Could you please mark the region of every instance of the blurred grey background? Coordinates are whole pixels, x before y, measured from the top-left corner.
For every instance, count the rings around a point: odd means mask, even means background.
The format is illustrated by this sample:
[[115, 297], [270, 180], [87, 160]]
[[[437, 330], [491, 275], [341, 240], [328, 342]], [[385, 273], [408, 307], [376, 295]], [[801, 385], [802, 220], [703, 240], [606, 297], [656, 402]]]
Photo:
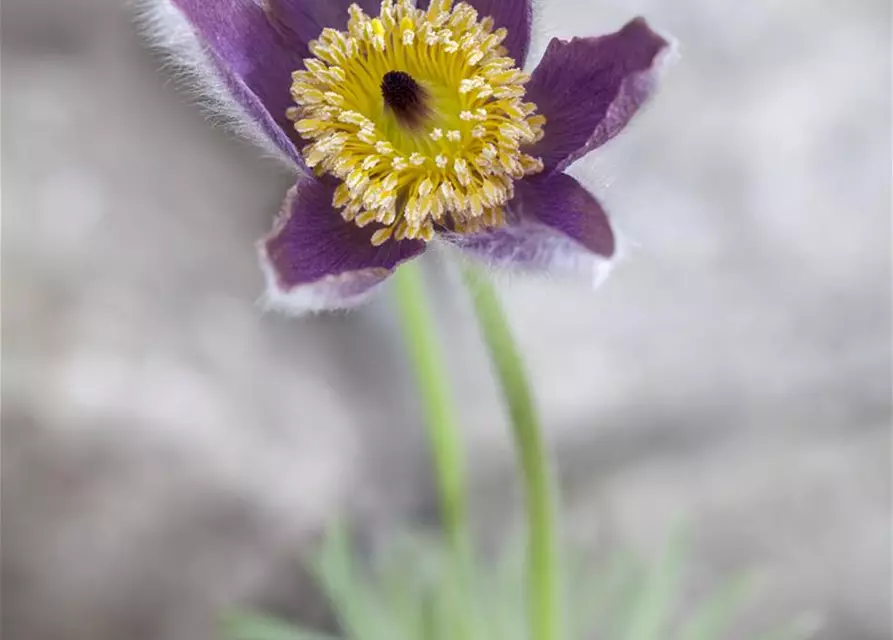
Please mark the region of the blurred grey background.
[[[252, 243], [267, 231], [290, 180], [276, 165], [204, 121], [190, 98], [174, 88], [135, 33], [126, 9], [116, 0], [5, 0], [2, 13], [3, 631], [8, 640], [211, 639], [217, 612], [232, 603], [253, 603], [324, 622], [325, 612], [300, 566], [299, 557], [334, 514], [351, 512], [372, 537], [385, 537], [398, 526], [430, 523], [435, 513], [422, 427], [389, 294], [355, 313], [294, 319], [262, 314], [255, 304], [262, 285]], [[567, 535], [578, 544], [607, 548], [625, 544], [652, 555], [679, 521], [691, 523], [696, 543], [691, 570], [703, 590], [744, 568], [757, 569], [766, 587], [740, 629], [763, 627], [805, 611], [823, 612], [822, 640], [890, 639], [890, 358], [890, 4], [885, 1], [552, 0], [538, 3], [534, 63], [551, 37], [611, 31], [637, 13], [679, 38], [682, 54], [653, 103], [629, 131], [573, 170], [600, 194], [631, 244], [627, 257], [597, 293], [582, 283], [502, 277], [499, 286], [526, 354], [562, 477]], [[484, 538], [497, 541], [518, 528], [519, 516], [510, 445], [497, 397], [468, 309], [448, 259], [431, 257], [428, 268], [471, 455], [476, 514]]]

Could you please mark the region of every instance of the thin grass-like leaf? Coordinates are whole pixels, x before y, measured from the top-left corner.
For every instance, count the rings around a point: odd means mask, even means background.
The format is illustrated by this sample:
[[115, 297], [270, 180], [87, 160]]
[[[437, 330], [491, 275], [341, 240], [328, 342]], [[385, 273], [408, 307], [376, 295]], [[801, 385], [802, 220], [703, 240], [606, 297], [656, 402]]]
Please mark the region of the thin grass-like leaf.
[[756, 587], [756, 581], [752, 575], [742, 575], [725, 583], [710, 597], [700, 604], [697, 611], [687, 620], [679, 634], [678, 640], [721, 640], [735, 617], [752, 597]]
[[438, 543], [421, 537], [411, 538], [407, 536], [400, 539], [383, 557], [377, 568], [376, 578], [385, 596], [386, 605], [403, 637], [412, 640], [425, 637], [425, 615], [423, 600], [431, 582], [436, 579]]
[[624, 636], [625, 640], [665, 640], [669, 624], [682, 587], [683, 569], [688, 550], [687, 535], [681, 530], [672, 536], [660, 562], [646, 572], [646, 577], [634, 605], [630, 623]]
[[347, 531], [342, 525], [336, 525], [329, 531], [321, 552], [312, 565], [322, 587], [335, 610], [344, 633], [352, 640], [393, 640], [397, 637], [375, 592], [366, 579], [356, 568]]
[[335, 638], [310, 630], [304, 630], [272, 616], [245, 612], [232, 612], [223, 619], [223, 630], [225, 635], [232, 640], [336, 640]]
[[470, 618], [466, 591], [462, 588], [456, 564], [447, 560], [448, 556], [444, 555], [440, 557], [438, 579], [433, 583], [431, 592], [427, 594], [426, 605], [429, 615], [429, 630], [432, 640], [449, 640], [460, 637], [467, 637], [472, 622]]
[[569, 608], [574, 638], [590, 638], [597, 629], [605, 631], [622, 629], [630, 624], [622, 621], [624, 610], [630, 613], [635, 601], [635, 595], [641, 583], [642, 570], [630, 552], [618, 552], [607, 558], [604, 567], [594, 567], [590, 562], [582, 561], [575, 567], [574, 580], [571, 584]]
[[[453, 547], [436, 537], [409, 537], [399, 541], [370, 568], [358, 566], [345, 528], [333, 527], [313, 563], [315, 575], [335, 611], [346, 640], [528, 640], [529, 634], [525, 594], [523, 546], [511, 545], [495, 565], [469, 564], [469, 557], [457, 559]], [[593, 565], [582, 556], [571, 557], [566, 575], [572, 579], [568, 593], [573, 633], [567, 640], [724, 640], [734, 618], [755, 588], [754, 579], [744, 575], [725, 583], [698, 606], [674, 634], [670, 632], [678, 598], [683, 588], [682, 575], [688, 548], [687, 537], [682, 530], [672, 537], [660, 559], [648, 567], [629, 552], [616, 553]], [[236, 613], [227, 617], [224, 630], [229, 640], [339, 640], [330, 636], [288, 624], [269, 616]], [[808, 640], [816, 631], [816, 620], [803, 618], [753, 640]]]
[[496, 565], [489, 572], [479, 571], [480, 597], [484, 607], [491, 612], [488, 621], [489, 638], [507, 638], [525, 640], [529, 635], [526, 621], [524, 576], [525, 554], [525, 545], [523, 537], [516, 537], [506, 544]]
[[646, 583], [646, 568], [639, 559], [628, 555], [629, 563], [623, 572], [619, 575], [613, 596], [614, 603], [607, 609], [607, 613], [596, 626], [598, 633], [596, 637], [614, 640], [625, 640], [638, 614], [638, 604], [641, 599], [641, 594]]

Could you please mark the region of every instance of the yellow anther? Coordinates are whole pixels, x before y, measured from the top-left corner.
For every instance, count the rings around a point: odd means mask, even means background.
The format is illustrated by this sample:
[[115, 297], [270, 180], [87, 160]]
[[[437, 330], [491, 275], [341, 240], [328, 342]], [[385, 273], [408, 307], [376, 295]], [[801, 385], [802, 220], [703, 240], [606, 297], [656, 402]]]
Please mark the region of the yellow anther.
[[[329, 173], [340, 180], [331, 201], [345, 219], [359, 226], [380, 225], [371, 236], [373, 246], [404, 238], [431, 240], [435, 223], [442, 223], [463, 234], [504, 223], [504, 206], [514, 194], [513, 180], [542, 171], [544, 163], [521, 150], [542, 137], [546, 118], [536, 113], [536, 105], [523, 100], [529, 75], [517, 69], [501, 45], [507, 34], [463, 1], [453, 6], [451, 0], [431, 0], [428, 10], [419, 10], [411, 0], [383, 0], [378, 16], [369, 16], [357, 5], [351, 5], [344, 32], [326, 28], [309, 46], [312, 57], [304, 61], [304, 68], [292, 74], [291, 94], [296, 104], [285, 113], [306, 143], [303, 152], [307, 165], [319, 175]], [[402, 71], [424, 88], [419, 111], [421, 120], [397, 120], [393, 109], [384, 109], [380, 77], [389, 71]]]
[[350, 194], [346, 184], [343, 183], [336, 188], [333, 200], [333, 206], [340, 208], [345, 206], [350, 201]]
[[379, 246], [383, 244], [390, 238], [393, 232], [393, 227], [385, 227], [378, 230], [372, 235], [371, 242], [372, 246]]

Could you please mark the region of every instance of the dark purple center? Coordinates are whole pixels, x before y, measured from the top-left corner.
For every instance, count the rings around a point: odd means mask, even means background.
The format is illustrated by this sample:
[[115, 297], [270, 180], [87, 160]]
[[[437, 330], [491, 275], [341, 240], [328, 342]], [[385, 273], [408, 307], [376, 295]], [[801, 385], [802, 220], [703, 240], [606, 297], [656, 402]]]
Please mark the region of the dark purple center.
[[417, 125], [426, 112], [425, 99], [425, 91], [408, 73], [401, 71], [390, 71], [383, 75], [381, 86], [381, 91], [385, 102], [399, 120], [411, 126]]

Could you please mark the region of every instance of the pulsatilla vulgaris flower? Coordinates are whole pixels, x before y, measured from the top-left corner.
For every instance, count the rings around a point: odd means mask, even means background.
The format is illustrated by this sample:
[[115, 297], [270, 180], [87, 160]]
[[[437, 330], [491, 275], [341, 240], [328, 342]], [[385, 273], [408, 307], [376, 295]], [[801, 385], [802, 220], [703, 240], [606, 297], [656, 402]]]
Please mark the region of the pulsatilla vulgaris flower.
[[273, 232], [259, 245], [270, 301], [295, 311], [347, 307], [360, 302], [402, 262], [420, 255], [435, 236], [495, 265], [554, 271], [598, 270], [615, 253], [614, 233], [601, 205], [578, 181], [563, 172], [571, 163], [617, 135], [654, 89], [658, 64], [669, 44], [638, 18], [609, 36], [552, 40], [532, 74], [522, 70], [530, 40], [531, 0], [473, 0], [456, 4], [449, 0], [358, 0], [158, 0], [153, 12], [157, 34], [243, 129], [299, 170], [297, 184], [289, 191]]

